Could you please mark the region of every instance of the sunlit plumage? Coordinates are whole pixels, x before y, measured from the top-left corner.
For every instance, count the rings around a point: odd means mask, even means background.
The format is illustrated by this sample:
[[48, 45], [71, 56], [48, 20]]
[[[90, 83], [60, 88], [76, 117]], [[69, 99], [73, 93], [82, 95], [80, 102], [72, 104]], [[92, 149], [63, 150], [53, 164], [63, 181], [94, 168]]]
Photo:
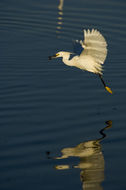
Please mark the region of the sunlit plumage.
[[87, 32], [85, 29], [84, 32], [84, 41], [79, 41], [80, 44], [83, 49], [80, 55], [76, 55], [71, 59], [70, 60], [70, 55], [74, 53], [69, 52], [61, 51], [57, 53], [53, 56], [49, 56], [49, 59], [60, 57], [62, 57], [62, 61], [67, 65], [70, 66], [74, 66], [80, 69], [95, 73], [96, 74], [98, 74], [105, 88], [108, 92], [112, 94], [112, 92], [110, 88], [106, 86], [106, 85], [102, 77], [102, 65], [103, 65], [107, 55], [107, 44], [105, 39], [101, 33], [97, 30], [94, 29], [90, 30], [88, 28]]

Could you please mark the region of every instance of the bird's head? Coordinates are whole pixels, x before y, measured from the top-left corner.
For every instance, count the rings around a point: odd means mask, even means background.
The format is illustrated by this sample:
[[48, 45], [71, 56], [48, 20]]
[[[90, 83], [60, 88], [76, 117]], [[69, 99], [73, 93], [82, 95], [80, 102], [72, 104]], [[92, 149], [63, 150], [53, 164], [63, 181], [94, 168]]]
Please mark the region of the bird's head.
[[54, 58], [63, 57], [64, 52], [60, 51], [61, 52], [57, 52], [55, 55], [47, 57], [50, 59], [48, 60], [50, 60]]
[[59, 51], [61, 52], [57, 52], [55, 55], [47, 57], [50, 59], [48, 60], [50, 60], [54, 58], [63, 57], [69, 57], [71, 53], [69, 52]]

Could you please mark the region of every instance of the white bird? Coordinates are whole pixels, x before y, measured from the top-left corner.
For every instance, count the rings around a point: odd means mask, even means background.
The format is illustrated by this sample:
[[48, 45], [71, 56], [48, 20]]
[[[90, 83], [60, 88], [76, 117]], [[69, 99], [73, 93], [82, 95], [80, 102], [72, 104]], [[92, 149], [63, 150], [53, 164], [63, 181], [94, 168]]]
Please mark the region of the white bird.
[[70, 60], [70, 55], [74, 53], [69, 52], [61, 51], [52, 56], [49, 56], [50, 61], [53, 58], [62, 57], [62, 61], [67, 65], [70, 66], [74, 66], [80, 69], [95, 73], [96, 74], [99, 76], [103, 84], [105, 89], [110, 93], [112, 94], [112, 90], [107, 86], [106, 85], [103, 79], [102, 75], [103, 75], [102, 71], [103, 71], [102, 65], [103, 65], [107, 55], [107, 43], [105, 39], [101, 33], [97, 30], [96, 29], [92, 29], [91, 32], [88, 28], [87, 32], [85, 29], [84, 32], [84, 41], [79, 41], [79, 42], [83, 49], [80, 55], [75, 56], [71, 59]]

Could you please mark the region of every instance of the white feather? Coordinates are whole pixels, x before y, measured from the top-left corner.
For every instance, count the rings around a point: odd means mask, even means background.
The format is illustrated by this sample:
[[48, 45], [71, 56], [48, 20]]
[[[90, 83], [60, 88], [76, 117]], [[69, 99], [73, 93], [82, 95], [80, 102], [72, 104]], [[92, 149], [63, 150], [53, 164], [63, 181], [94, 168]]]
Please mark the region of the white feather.
[[95, 61], [100, 64], [104, 64], [105, 58], [106, 60], [107, 52], [107, 44], [105, 39], [99, 31], [92, 29], [91, 31], [89, 30], [84, 30], [84, 42], [80, 41], [81, 44], [84, 49], [81, 54], [80, 56], [87, 55], [89, 55], [94, 58]]
[[83, 70], [89, 71], [99, 75], [100, 78], [102, 83], [103, 83], [104, 87], [108, 92], [112, 94], [112, 90], [107, 86], [106, 85], [101, 75], [102, 75], [102, 63], [103, 65], [107, 55], [107, 44], [105, 39], [100, 32], [94, 29], [93, 28], [90, 32], [89, 28], [86, 32], [86, 30], [84, 30], [84, 41], [80, 41], [80, 45], [85, 49], [81, 52], [80, 56], [74, 56], [71, 60], [70, 57], [71, 52], [67, 52], [61, 51], [57, 53], [57, 54], [53, 56], [49, 56], [49, 60], [50, 59], [58, 57], [62, 57], [62, 61], [67, 65], [70, 66], [74, 66]]
[[86, 32], [86, 30], [84, 30], [84, 41], [80, 41], [81, 47], [85, 49], [81, 52], [80, 56], [75, 56], [71, 59], [69, 59], [71, 53], [69, 52], [64, 52], [62, 51], [57, 53], [56, 56], [57, 57], [63, 57], [63, 61], [66, 65], [70, 66], [74, 66], [83, 70], [84, 70], [98, 74], [102, 75], [102, 63], [103, 65], [107, 54], [107, 44], [104, 38], [100, 32], [94, 29], [93, 28], [90, 32], [89, 28]]

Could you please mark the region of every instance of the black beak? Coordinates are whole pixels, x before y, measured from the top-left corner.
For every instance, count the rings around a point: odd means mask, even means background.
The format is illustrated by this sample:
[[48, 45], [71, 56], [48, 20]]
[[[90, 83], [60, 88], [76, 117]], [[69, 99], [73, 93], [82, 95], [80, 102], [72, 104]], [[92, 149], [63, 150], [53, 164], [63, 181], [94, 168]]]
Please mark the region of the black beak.
[[54, 58], [56, 58], [56, 55], [52, 55], [54, 56], [49, 56], [48, 59], [51, 60]]

